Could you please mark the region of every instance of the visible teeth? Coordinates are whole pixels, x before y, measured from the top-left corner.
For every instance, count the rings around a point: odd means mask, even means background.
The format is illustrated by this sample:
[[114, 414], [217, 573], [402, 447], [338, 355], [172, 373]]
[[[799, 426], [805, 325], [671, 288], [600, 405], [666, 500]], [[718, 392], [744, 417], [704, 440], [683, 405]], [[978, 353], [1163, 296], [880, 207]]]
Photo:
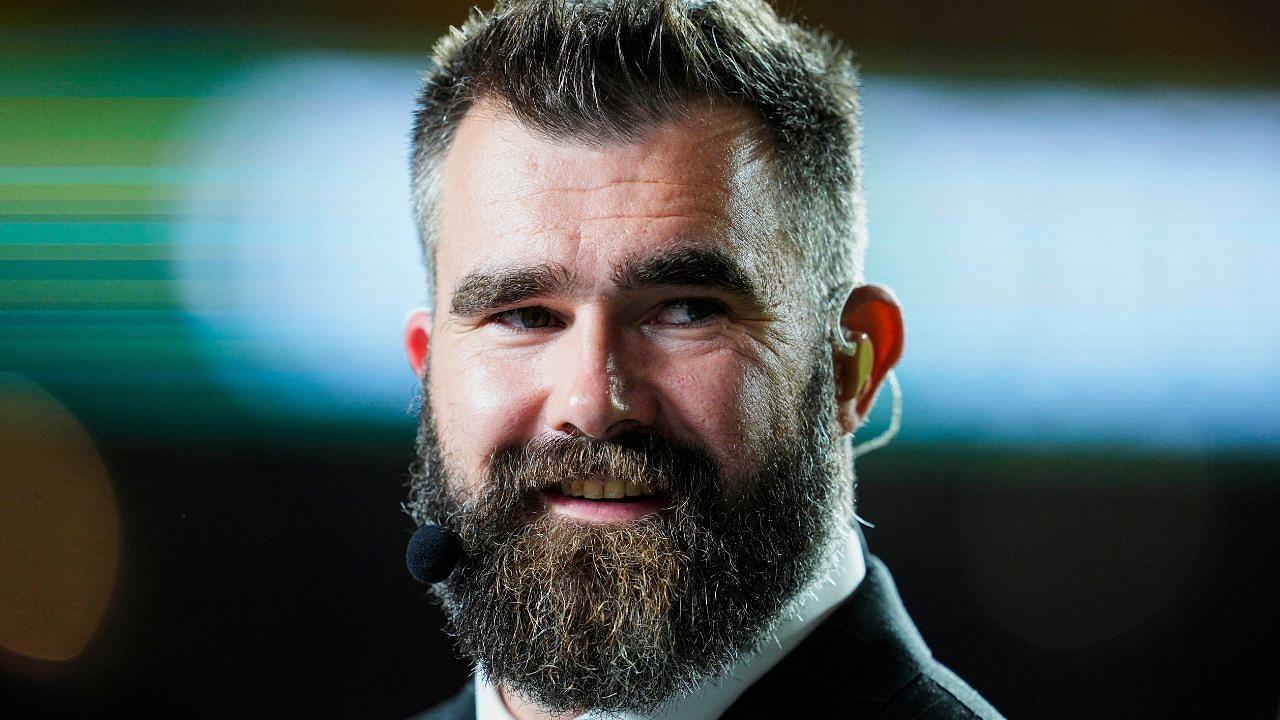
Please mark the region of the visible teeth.
[[619, 499], [628, 497], [651, 496], [655, 494], [652, 489], [634, 481], [616, 478], [606, 479], [577, 479], [561, 481], [561, 494], [565, 496], [580, 497], [591, 499]]
[[605, 498], [621, 498], [625, 496], [625, 481], [617, 478], [610, 478], [604, 482], [603, 492]]

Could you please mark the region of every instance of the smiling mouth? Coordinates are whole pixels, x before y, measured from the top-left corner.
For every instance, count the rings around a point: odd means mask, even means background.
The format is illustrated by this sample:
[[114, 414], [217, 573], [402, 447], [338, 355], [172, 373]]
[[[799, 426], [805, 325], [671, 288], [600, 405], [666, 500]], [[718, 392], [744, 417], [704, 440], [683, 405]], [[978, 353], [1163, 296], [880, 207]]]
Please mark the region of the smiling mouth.
[[551, 514], [591, 523], [618, 523], [638, 520], [663, 509], [668, 503], [665, 495], [641, 484], [618, 479], [591, 478], [583, 480], [568, 480], [542, 490], [546, 508]]
[[[633, 481], [614, 478], [602, 479], [591, 478], [587, 479], [564, 480], [559, 487], [559, 492], [563, 496], [596, 500], [618, 500], [649, 499], [657, 497], [658, 493], [642, 484]], [[551, 491], [555, 490], [554, 485]]]

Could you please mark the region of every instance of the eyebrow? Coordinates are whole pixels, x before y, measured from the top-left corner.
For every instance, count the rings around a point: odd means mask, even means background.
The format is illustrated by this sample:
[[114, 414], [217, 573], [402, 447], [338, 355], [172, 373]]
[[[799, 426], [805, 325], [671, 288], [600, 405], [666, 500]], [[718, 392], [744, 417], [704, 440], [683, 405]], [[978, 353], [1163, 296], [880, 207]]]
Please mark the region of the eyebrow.
[[649, 287], [670, 286], [687, 286], [711, 288], [727, 292], [755, 307], [763, 307], [765, 303], [759, 288], [742, 265], [722, 250], [691, 247], [678, 247], [654, 255], [628, 258], [615, 266], [613, 272], [614, 283], [623, 289], [632, 290]]
[[[712, 288], [730, 293], [752, 307], [763, 307], [765, 303], [758, 287], [740, 263], [721, 250], [687, 247], [678, 247], [654, 255], [627, 258], [612, 266], [612, 280], [616, 286], [624, 290], [669, 286], [682, 286]], [[543, 263], [525, 267], [475, 270], [465, 275], [451, 295], [450, 312], [453, 316], [470, 317], [485, 314], [538, 297], [565, 295], [575, 282], [575, 274], [559, 263]]]
[[450, 309], [452, 315], [465, 317], [479, 315], [535, 297], [563, 294], [573, 284], [574, 276], [566, 267], [556, 263], [544, 263], [534, 266], [505, 269], [472, 271], [463, 278], [451, 295]]

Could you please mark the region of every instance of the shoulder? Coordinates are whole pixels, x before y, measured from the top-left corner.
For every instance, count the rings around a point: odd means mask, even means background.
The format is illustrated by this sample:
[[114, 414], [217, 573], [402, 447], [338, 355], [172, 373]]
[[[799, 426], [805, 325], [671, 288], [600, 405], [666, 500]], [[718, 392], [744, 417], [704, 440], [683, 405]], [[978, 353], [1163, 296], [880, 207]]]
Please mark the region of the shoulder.
[[1002, 720], [1003, 716], [969, 685], [940, 663], [933, 662], [931, 667], [925, 668], [890, 700], [878, 717], [886, 720], [926, 718], [940, 720]]
[[419, 714], [414, 716], [409, 720], [475, 720], [475, 705], [474, 686], [473, 682], [469, 681], [454, 696]]
[[775, 720], [780, 717], [814, 717], [853, 720], [1003, 720], [1003, 716], [977, 692], [945, 666], [931, 659], [921, 662], [893, 655], [881, 655], [873, 658], [823, 653], [817, 665], [792, 665], [769, 674], [750, 689], [722, 716], [726, 720]]
[[971, 687], [934, 658], [905, 610], [889, 572], [881, 561], [868, 554], [868, 574], [851, 597], [840, 606], [790, 654], [743, 694], [724, 717], [736, 720], [784, 716], [890, 720], [907, 719], [1001, 719], [1001, 715]]

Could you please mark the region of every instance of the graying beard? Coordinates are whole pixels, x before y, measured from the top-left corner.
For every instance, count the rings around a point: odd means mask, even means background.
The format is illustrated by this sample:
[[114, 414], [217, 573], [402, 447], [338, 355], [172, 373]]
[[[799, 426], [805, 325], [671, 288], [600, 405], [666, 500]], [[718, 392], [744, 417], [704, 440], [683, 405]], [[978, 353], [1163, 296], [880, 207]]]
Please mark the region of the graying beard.
[[515, 494], [500, 489], [464, 507], [450, 492], [426, 400], [412, 503], [416, 514], [433, 517], [461, 532], [469, 552], [448, 582], [433, 587], [461, 652], [472, 658], [490, 680], [549, 711], [565, 713], [582, 709], [650, 711], [723, 671], [742, 653], [751, 651], [764, 629], [817, 572], [839, 519], [840, 475], [832, 425], [834, 410], [823, 364], [818, 362], [793, 424], [796, 438], [770, 453], [742, 496], [727, 503], [714, 476], [675, 479], [674, 496], [682, 499], [669, 511], [621, 528], [588, 527], [542, 517], [529, 524], [522, 513], [510, 512]]

